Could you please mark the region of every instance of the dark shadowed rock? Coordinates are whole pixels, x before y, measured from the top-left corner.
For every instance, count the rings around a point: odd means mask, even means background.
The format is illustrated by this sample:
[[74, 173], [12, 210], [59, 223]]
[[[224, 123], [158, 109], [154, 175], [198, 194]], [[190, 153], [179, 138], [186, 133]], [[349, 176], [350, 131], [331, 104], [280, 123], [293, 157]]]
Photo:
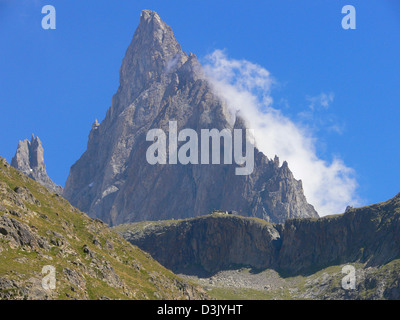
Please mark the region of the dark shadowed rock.
[[282, 246], [279, 256], [279, 267], [283, 270], [293, 273], [306, 271], [331, 265], [358, 261], [364, 263], [368, 266], [380, 266], [400, 257], [400, 194], [388, 201], [360, 208], [350, 209], [343, 214], [314, 219], [295, 219], [286, 221], [282, 235]]
[[200, 271], [213, 272], [234, 266], [247, 265], [256, 268], [262, 268], [275, 265], [280, 245], [280, 235], [274, 225], [263, 220], [231, 215], [214, 214], [206, 216], [178, 221], [160, 222], [143, 222], [136, 224], [118, 226], [114, 228], [127, 240], [148, 252], [161, 263], [175, 272], [185, 272]]
[[0, 216], [0, 235], [4, 238], [10, 240], [16, 246], [26, 246], [32, 249], [35, 249], [39, 247], [39, 238], [32, 232], [28, 226], [12, 218], [9, 218], [5, 216]]

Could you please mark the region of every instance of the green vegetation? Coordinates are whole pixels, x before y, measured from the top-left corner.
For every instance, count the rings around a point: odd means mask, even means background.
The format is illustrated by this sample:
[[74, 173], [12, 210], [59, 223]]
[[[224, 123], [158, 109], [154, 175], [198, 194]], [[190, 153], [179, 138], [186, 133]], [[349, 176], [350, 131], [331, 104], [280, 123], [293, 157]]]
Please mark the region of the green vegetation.
[[251, 289], [247, 288], [226, 288], [216, 287], [212, 288], [208, 291], [209, 295], [216, 299], [221, 300], [270, 300], [274, 298], [271, 294], [260, 290]]
[[[100, 299], [104, 298], [115, 299], [183, 299], [204, 297], [200, 288], [194, 288], [187, 282], [181, 279], [152, 259], [149, 254], [130, 244], [100, 221], [92, 219], [72, 206], [60, 196], [49, 191], [39, 184], [8, 165], [5, 160], [0, 158], [0, 299]], [[42, 289], [41, 282], [44, 276], [41, 272], [45, 264], [56, 267], [56, 290]]]

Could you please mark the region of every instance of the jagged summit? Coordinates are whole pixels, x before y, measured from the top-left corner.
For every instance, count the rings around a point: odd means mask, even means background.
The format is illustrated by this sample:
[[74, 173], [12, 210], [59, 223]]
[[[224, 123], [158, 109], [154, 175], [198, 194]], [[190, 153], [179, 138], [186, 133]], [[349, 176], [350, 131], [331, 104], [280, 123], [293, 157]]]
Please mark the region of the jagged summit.
[[120, 69], [120, 86], [117, 93], [114, 97], [113, 105], [116, 109], [121, 110], [126, 107], [144, 90], [148, 88], [150, 84], [156, 81], [160, 81], [160, 78], [165, 71], [170, 71], [175, 70], [181, 66], [188, 60], [188, 56], [182, 51], [181, 47], [177, 41], [171, 28], [161, 20], [158, 14], [153, 11], [145, 10], [141, 13], [140, 23], [127, 50]]
[[140, 23], [138, 28], [142, 27], [144, 28], [145, 27], [158, 28], [163, 30], [167, 30], [172, 33], [172, 31], [169, 27], [160, 17], [155, 11], [149, 10], [143, 10], [141, 13], [140, 19]]
[[246, 128], [245, 122], [238, 114], [234, 120], [225, 101], [218, 96], [205, 76], [195, 55], [183, 52], [170, 27], [154, 11], [144, 10], [141, 15], [140, 23], [127, 50], [120, 69], [120, 85], [112, 100], [112, 104], [101, 124], [93, 124], [86, 151], [71, 168], [63, 194], [70, 202], [93, 217], [97, 217], [112, 225], [135, 221], [193, 217], [210, 212], [216, 208], [229, 211], [233, 210], [243, 215], [258, 217], [278, 223], [290, 217], [304, 217], [317, 216], [316, 211], [305, 199], [301, 183], [295, 179], [288, 168], [279, 166], [256, 149], [253, 174], [246, 176], [235, 176], [236, 165], [181, 165], [150, 165], [146, 159], [146, 151], [151, 144], [145, 137], [150, 129], [161, 129], [169, 133], [169, 121], [177, 121], [178, 130], [190, 128], [200, 134], [201, 129], [223, 129]]
[[49, 189], [55, 192], [60, 194], [63, 192], [62, 187], [54, 183], [47, 175], [46, 166], [44, 162], [44, 151], [41, 140], [37, 136], [36, 138], [33, 133], [30, 141], [27, 139], [19, 142], [15, 155], [12, 159], [11, 165], [17, 169], [21, 171], [33, 179], [37, 181]]

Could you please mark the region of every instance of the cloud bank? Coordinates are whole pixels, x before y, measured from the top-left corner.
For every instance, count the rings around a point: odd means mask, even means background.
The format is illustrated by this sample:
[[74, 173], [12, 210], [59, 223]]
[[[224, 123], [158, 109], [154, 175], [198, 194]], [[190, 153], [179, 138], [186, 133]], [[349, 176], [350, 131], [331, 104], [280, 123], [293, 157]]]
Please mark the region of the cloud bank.
[[[313, 205], [321, 216], [344, 212], [347, 205], [358, 205], [356, 193], [357, 183], [354, 177], [354, 170], [346, 166], [340, 158], [334, 158], [331, 163], [318, 158], [316, 151], [316, 139], [309, 130], [294, 122], [272, 106], [271, 88], [275, 81], [268, 71], [262, 67], [245, 60], [229, 59], [223, 51], [217, 50], [206, 57], [204, 68], [207, 75], [215, 90], [227, 103], [233, 114], [239, 111], [249, 124], [250, 129], [254, 129], [256, 145], [267, 157], [272, 158], [277, 154], [281, 160], [286, 160], [296, 179], [302, 179], [305, 194], [309, 203]], [[309, 98], [310, 108], [318, 105], [326, 109], [333, 100], [333, 94], [323, 94], [315, 98]]]

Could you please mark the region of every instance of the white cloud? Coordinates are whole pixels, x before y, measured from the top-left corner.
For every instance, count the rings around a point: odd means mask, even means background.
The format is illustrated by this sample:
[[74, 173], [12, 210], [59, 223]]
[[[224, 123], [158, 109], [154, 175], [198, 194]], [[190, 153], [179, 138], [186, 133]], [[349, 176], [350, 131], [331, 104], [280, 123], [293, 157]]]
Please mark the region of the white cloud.
[[[316, 139], [309, 130], [296, 124], [278, 110], [272, 107], [273, 100], [270, 94], [271, 88], [275, 81], [268, 71], [262, 67], [245, 60], [239, 60], [229, 59], [222, 50], [217, 50], [206, 57], [205, 70], [217, 94], [224, 98], [234, 114], [238, 109], [248, 122], [250, 128], [255, 130], [255, 136], [257, 147], [271, 159], [277, 154], [281, 160], [286, 160], [296, 179], [301, 179], [307, 199], [316, 209], [321, 216], [331, 214], [343, 212], [347, 205], [357, 205], [358, 201], [355, 193], [357, 186], [353, 170], [345, 165], [342, 160], [336, 158], [330, 163], [318, 158], [316, 154]], [[327, 109], [335, 96], [331, 94], [322, 94], [310, 101], [314, 108], [318, 105]]]

